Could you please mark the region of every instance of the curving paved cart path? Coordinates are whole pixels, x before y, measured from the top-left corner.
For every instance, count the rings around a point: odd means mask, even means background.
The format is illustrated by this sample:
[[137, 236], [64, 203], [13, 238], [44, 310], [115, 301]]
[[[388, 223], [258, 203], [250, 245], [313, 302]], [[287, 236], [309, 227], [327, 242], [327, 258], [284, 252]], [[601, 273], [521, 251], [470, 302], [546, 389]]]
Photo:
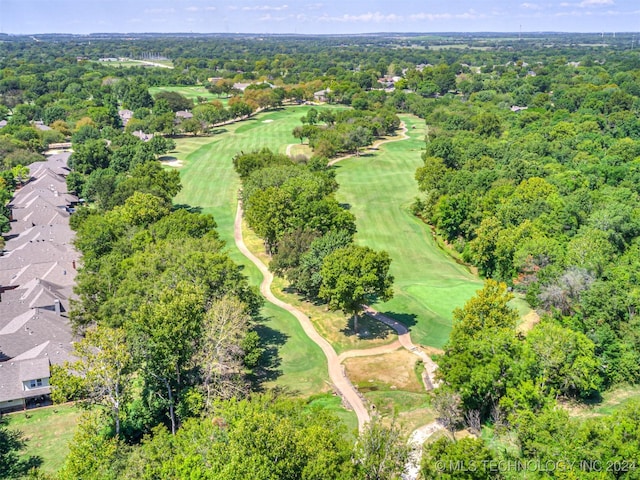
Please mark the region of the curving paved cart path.
[[327, 359], [329, 377], [335, 388], [344, 400], [350, 405], [357, 417], [360, 431], [370, 420], [370, 415], [358, 392], [343, 372], [342, 366], [337, 354], [328, 341], [319, 334], [311, 322], [309, 317], [293, 306], [275, 297], [271, 290], [273, 275], [268, 269], [266, 265], [247, 248], [244, 242], [242, 232], [242, 205], [239, 200], [234, 225], [234, 238], [237, 248], [259, 269], [263, 276], [263, 280], [260, 286], [261, 293], [271, 303], [289, 312], [297, 318], [309, 338], [320, 347]]
[[[439, 386], [439, 382], [435, 378], [436, 364], [425, 352], [412, 343], [409, 331], [406, 326], [368, 306], [362, 305], [366, 314], [394, 329], [399, 339], [390, 344], [363, 350], [349, 350], [338, 355], [328, 341], [318, 333], [308, 316], [293, 306], [275, 297], [271, 290], [273, 275], [265, 264], [246, 247], [242, 233], [242, 219], [243, 213], [241, 201], [238, 202], [234, 226], [234, 238], [237, 249], [259, 269], [263, 276], [260, 288], [262, 295], [270, 302], [294, 315], [310, 339], [320, 347], [327, 359], [329, 377], [339, 395], [350, 405], [357, 417], [360, 432], [370, 420], [370, 415], [359, 393], [344, 373], [342, 362], [347, 358], [370, 356], [390, 353], [402, 347], [416, 355], [422, 360], [425, 366], [425, 389], [430, 390]], [[437, 422], [432, 422], [413, 431], [409, 440], [413, 452], [402, 479], [411, 480], [417, 478], [419, 461], [422, 445], [427, 438], [443, 427]], [[367, 151], [374, 150], [386, 143], [409, 139], [407, 125], [402, 121], [400, 136], [375, 142]], [[327, 165], [331, 166], [348, 158], [356, 157], [355, 153], [331, 160]], [[287, 154], [289, 154], [291, 145], [287, 145]]]
[[366, 305], [363, 305], [364, 311], [368, 316], [377, 320], [387, 325], [395, 330], [398, 335], [398, 341], [402, 347], [419, 357], [422, 361], [425, 367], [426, 376], [425, 381], [427, 390], [431, 390], [439, 386], [439, 382], [435, 377], [435, 373], [438, 367], [436, 363], [421, 349], [412, 343], [409, 331], [406, 326]]

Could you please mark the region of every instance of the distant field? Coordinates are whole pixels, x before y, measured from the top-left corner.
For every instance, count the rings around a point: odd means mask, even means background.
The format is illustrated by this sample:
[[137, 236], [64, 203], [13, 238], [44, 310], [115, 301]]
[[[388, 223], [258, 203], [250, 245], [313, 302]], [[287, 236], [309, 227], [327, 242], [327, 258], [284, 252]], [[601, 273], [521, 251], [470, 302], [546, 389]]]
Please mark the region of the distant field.
[[487, 46], [472, 46], [465, 44], [453, 44], [449, 45], [430, 45], [428, 49], [433, 50], [458, 49], [464, 49], [479, 50], [484, 51], [489, 50], [493, 47]]
[[80, 409], [72, 405], [59, 405], [27, 411], [27, 415], [23, 412], [18, 412], [7, 415], [9, 429], [21, 431], [26, 442], [26, 449], [22, 452], [24, 456], [36, 456], [42, 460], [42, 470], [49, 473], [54, 473], [61, 467], [68, 452], [68, 443], [73, 437], [79, 419], [82, 413]]
[[204, 86], [164, 86], [162, 87], [149, 87], [149, 93], [153, 96], [162, 91], [167, 91], [176, 92], [196, 102], [198, 97], [202, 97], [208, 100], [218, 100], [226, 105], [229, 99], [223, 96], [219, 98], [218, 95], [210, 93]]

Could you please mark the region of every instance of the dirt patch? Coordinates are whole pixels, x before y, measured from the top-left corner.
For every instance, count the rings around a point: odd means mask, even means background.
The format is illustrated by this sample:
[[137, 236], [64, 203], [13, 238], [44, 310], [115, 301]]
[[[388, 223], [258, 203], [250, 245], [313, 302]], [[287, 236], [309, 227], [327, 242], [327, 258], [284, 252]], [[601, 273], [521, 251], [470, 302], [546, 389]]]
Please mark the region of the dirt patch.
[[534, 326], [540, 322], [540, 317], [536, 311], [532, 310], [531, 312], [526, 315], [522, 318], [522, 323], [516, 328], [520, 332], [525, 333], [531, 330]]
[[273, 119], [265, 119], [267, 120], [263, 120], [262, 123], [272, 123], [273, 121]]
[[417, 377], [415, 370], [415, 364], [419, 359], [410, 352], [402, 350], [370, 357], [347, 358], [344, 363], [349, 378], [355, 383], [361, 385], [366, 385], [370, 383], [373, 386], [381, 383], [389, 386], [390, 389], [394, 389], [416, 392], [424, 392], [424, 387]]

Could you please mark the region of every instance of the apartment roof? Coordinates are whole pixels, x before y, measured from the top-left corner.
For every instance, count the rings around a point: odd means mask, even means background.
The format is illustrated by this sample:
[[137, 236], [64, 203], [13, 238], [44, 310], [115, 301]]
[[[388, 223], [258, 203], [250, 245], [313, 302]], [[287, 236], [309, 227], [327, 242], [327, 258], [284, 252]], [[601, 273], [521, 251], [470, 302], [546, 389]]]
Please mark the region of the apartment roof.
[[45, 358], [32, 360], [14, 361], [0, 363], [0, 402], [40, 396], [51, 392], [49, 386], [34, 388], [25, 391], [22, 382], [44, 378], [48, 378], [50, 375], [49, 360]]
[[29, 165], [29, 168], [32, 176], [39, 177], [39, 170], [43, 168], [47, 168], [58, 174], [67, 175], [70, 171], [68, 164], [68, 160], [72, 152], [63, 152], [48, 156], [45, 161], [35, 162]]
[[42, 309], [30, 309], [12, 318], [6, 318], [3, 314], [0, 323], [0, 362], [15, 358], [19, 359], [45, 357], [55, 364], [60, 364], [73, 359], [72, 353], [73, 349], [73, 335], [67, 318], [54, 312]]
[[67, 225], [61, 224], [47, 224], [43, 225], [37, 225], [28, 228], [20, 232], [17, 232], [9, 237], [5, 244], [5, 249], [11, 251], [20, 250], [30, 243], [36, 243], [49, 241], [58, 244], [62, 244], [71, 245], [75, 235], [73, 231]]
[[0, 285], [7, 287], [18, 286], [23, 284], [34, 278], [40, 278], [61, 286], [69, 287], [73, 286], [77, 271], [72, 261], [57, 260], [38, 263], [30, 263], [14, 268], [4, 268], [0, 269]]

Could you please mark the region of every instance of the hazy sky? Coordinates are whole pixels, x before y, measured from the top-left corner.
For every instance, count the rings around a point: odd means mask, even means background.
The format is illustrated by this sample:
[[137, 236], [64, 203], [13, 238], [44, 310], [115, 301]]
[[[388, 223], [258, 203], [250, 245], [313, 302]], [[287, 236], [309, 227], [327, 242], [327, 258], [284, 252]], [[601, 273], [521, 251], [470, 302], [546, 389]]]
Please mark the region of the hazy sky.
[[523, 32], [532, 31], [606, 32], [640, 31], [640, 0], [580, 0], [558, 1], [531, 0], [523, 1], [499, 0], [395, 0], [319, 0], [155, 0], [0, 0], [0, 33], [15, 33], [165, 32], [296, 33], [436, 32], [451, 31], [518, 31], [521, 27]]

